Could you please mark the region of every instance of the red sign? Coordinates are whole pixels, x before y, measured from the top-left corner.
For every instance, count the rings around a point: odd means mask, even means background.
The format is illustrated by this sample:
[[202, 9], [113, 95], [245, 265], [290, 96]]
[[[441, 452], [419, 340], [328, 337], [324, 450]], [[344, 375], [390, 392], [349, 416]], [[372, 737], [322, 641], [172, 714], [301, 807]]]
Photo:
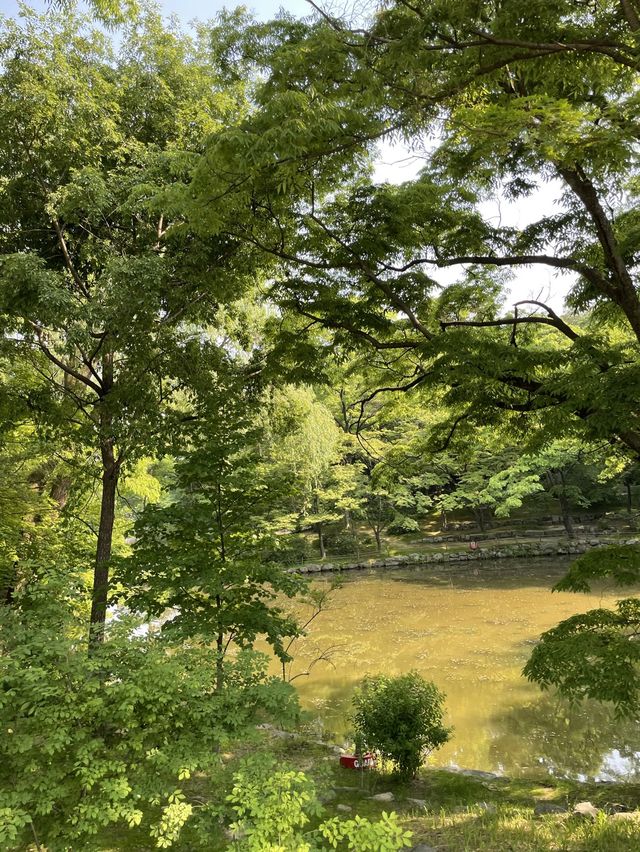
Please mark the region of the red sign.
[[366, 753], [360, 756], [354, 755], [342, 755], [340, 758], [340, 765], [350, 769], [374, 768], [376, 763], [375, 756], [371, 753]]

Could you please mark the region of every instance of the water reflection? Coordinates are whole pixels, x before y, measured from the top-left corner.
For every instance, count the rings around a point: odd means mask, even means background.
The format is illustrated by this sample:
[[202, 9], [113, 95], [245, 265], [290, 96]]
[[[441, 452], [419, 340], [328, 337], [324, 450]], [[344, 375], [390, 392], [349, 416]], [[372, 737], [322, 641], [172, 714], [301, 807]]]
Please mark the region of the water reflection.
[[495, 762], [501, 760], [504, 754], [509, 754], [513, 767], [528, 775], [544, 774], [574, 778], [580, 780], [594, 779], [599, 781], [640, 780], [640, 740], [637, 720], [616, 720], [611, 708], [594, 702], [573, 706], [556, 695], [547, 693], [493, 720], [494, 727], [499, 733], [490, 745], [490, 755]]
[[344, 649], [332, 657], [332, 665], [317, 664], [311, 677], [296, 680], [304, 707], [321, 720], [325, 728], [339, 738], [349, 731], [350, 702], [356, 683], [367, 673], [397, 674], [415, 668], [447, 693], [448, 723], [455, 727], [453, 738], [434, 758], [434, 762], [491, 770], [502, 769], [509, 774], [532, 772], [608, 777], [632, 774], [638, 762], [640, 739], [636, 724], [615, 722], [605, 708], [600, 706], [570, 710], [522, 679], [521, 670], [538, 635], [568, 615], [613, 602], [615, 595], [608, 593], [585, 595], [550, 593], [550, 588], [566, 570], [567, 561], [561, 560], [486, 563], [475, 573], [449, 575], [428, 568], [383, 572], [362, 572], [348, 577], [344, 587], [336, 592], [333, 607], [314, 622], [313, 634], [299, 643], [294, 669], [303, 670], [319, 649], [341, 643]]

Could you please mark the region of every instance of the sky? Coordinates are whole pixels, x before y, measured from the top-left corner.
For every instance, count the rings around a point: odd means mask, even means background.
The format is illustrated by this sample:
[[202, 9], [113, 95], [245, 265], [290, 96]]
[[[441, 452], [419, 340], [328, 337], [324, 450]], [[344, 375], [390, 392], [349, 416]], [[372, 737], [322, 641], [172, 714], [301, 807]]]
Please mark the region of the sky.
[[[306, 0], [249, 0], [234, 2], [230, 0], [185, 0], [161, 0], [158, 4], [167, 15], [175, 14], [186, 22], [195, 18], [206, 20], [212, 17], [224, 7], [233, 8], [237, 6], [244, 5], [255, 12], [258, 17], [265, 19], [273, 17], [281, 7], [292, 14], [303, 16], [309, 14], [310, 7]], [[9, 16], [15, 16], [18, 12], [19, 4], [18, 0], [0, 0], [0, 12]], [[32, 0], [27, 4], [36, 10], [44, 10], [50, 4], [44, 0]]]
[[[543, 266], [518, 268], [509, 286], [510, 290], [505, 304], [507, 308], [515, 301], [532, 298], [541, 300], [557, 311], [562, 311], [566, 294], [573, 280], [573, 275], [561, 274]], [[557, 207], [560, 195], [560, 184], [549, 183], [541, 186], [531, 197], [517, 204], [509, 203], [497, 199], [484, 205], [483, 213], [505, 225], [516, 227], [523, 226], [537, 219], [552, 207]], [[385, 144], [382, 148], [375, 168], [375, 179], [379, 181], [402, 182], [415, 176], [423, 163], [421, 159], [411, 156], [411, 152], [402, 146]], [[175, 14], [185, 23], [194, 19], [206, 20], [225, 7], [232, 8], [242, 3], [226, 0], [162, 0], [158, 4], [167, 15]], [[306, 0], [246, 0], [245, 5], [254, 11], [257, 17], [264, 19], [272, 17], [281, 9], [298, 16], [305, 16], [311, 13], [312, 9]], [[18, 14], [20, 0], [0, 0], [0, 13], [13, 17]], [[455, 271], [445, 271], [435, 276], [444, 284], [456, 278]], [[45, 10], [49, 4], [46, 0], [31, 0], [29, 5], [38, 10]], [[331, 6], [334, 0], [324, 0], [324, 5]]]

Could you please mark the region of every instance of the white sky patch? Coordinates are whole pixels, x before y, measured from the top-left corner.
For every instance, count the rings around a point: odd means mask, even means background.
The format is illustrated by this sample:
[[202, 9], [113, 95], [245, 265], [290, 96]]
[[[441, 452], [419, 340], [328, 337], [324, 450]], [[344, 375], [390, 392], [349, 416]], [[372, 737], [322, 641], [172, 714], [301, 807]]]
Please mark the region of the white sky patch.
[[[505, 305], [507, 309], [515, 302], [526, 299], [532, 299], [544, 302], [557, 312], [565, 310], [565, 298], [576, 277], [573, 273], [565, 273], [544, 265], [514, 267], [514, 276], [509, 283]], [[562, 187], [560, 181], [551, 181], [542, 184], [529, 196], [514, 202], [500, 198], [479, 205], [481, 212], [492, 224], [518, 228], [522, 228], [550, 213], [560, 209]], [[380, 147], [373, 173], [373, 182], [398, 184], [414, 179], [425, 165], [426, 157], [412, 151], [404, 145], [397, 143], [383, 142]], [[443, 284], [453, 283], [460, 274], [453, 268], [430, 273]]]

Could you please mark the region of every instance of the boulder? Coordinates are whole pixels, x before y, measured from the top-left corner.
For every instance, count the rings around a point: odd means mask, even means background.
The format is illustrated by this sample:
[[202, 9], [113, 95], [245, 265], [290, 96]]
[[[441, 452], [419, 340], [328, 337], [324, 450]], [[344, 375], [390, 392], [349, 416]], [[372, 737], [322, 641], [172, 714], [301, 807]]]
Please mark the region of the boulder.
[[371, 800], [383, 802], [390, 802], [395, 800], [395, 795], [391, 792], [383, 792], [370, 797]]
[[348, 805], [344, 804], [339, 804], [336, 806], [336, 810], [343, 812], [348, 813], [352, 812], [352, 807]]
[[611, 814], [610, 819], [615, 821], [622, 822], [631, 822], [640, 824], [640, 811], [632, 811], [630, 812], [618, 812]]
[[590, 802], [586, 801], [585, 802], [581, 802], [575, 805], [573, 809], [573, 814], [579, 816], [588, 817], [594, 820], [601, 811]]
[[504, 777], [492, 772], [485, 771], [472, 769], [459, 769], [460, 774], [470, 777], [472, 777], [483, 780], [506, 780]]

